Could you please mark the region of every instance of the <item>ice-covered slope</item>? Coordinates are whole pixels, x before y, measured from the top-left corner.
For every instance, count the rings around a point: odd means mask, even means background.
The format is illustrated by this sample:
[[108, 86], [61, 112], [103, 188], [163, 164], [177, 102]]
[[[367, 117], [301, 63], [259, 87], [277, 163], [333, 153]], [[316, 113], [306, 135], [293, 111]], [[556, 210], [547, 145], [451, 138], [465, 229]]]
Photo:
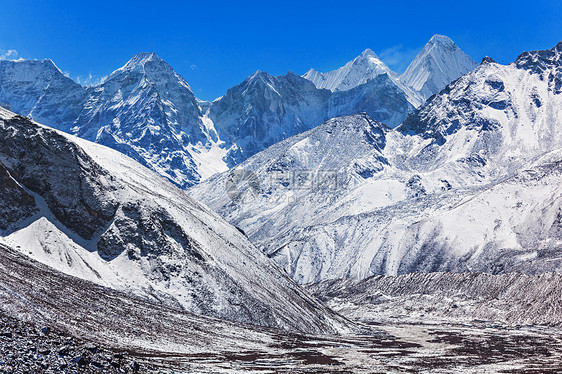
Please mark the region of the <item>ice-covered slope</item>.
[[[253, 172], [255, 176], [239, 183], [239, 175], [249, 175], [236, 171], [214, 178], [192, 190], [193, 195], [202, 199], [230, 221], [238, 225], [297, 280], [304, 283], [325, 279], [348, 277], [360, 278], [375, 274], [393, 274], [417, 271], [455, 270], [508, 271], [540, 272], [546, 270], [558, 270], [559, 224], [560, 168], [562, 140], [561, 50], [562, 42], [550, 50], [524, 53], [512, 64], [504, 66], [487, 59], [477, 68], [450, 85], [394, 130], [381, 130], [379, 139], [385, 140], [377, 146], [365, 146], [364, 130], [370, 122], [366, 117], [356, 116], [338, 119], [282, 142], [247, 160], [239, 168]], [[303, 178], [334, 171], [338, 182], [331, 191], [300, 185]], [[288, 176], [279, 181], [278, 174]]]
[[[310, 331], [334, 331], [345, 325], [338, 317], [303, 293], [299, 288], [248, 241], [246, 237], [209, 210], [188, 197], [185, 193], [131, 159], [113, 150], [39, 125], [0, 108], [0, 130], [3, 140], [0, 144], [2, 219], [1, 241], [31, 257], [62, 272], [204, 315], [267, 326]], [[20, 216], [7, 216], [15, 210]]]
[[411, 88], [420, 94], [424, 100], [444, 89], [446, 85], [475, 68], [478, 65], [454, 43], [448, 36], [434, 35], [410, 64], [406, 70], [400, 77], [400, 81], [406, 86]]

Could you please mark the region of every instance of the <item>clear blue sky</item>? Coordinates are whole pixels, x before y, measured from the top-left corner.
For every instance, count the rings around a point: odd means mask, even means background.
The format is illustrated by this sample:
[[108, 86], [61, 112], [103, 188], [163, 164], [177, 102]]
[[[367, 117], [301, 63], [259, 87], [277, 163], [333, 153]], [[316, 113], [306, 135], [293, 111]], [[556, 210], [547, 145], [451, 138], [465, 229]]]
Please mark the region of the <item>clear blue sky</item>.
[[212, 99], [225, 93], [227, 88], [239, 83], [248, 75], [259, 69], [277, 75], [292, 71], [302, 74], [311, 67], [324, 71], [333, 69], [353, 58], [366, 48], [371, 48], [393, 69], [400, 71], [434, 33], [448, 35], [466, 52], [478, 61], [487, 54], [501, 63], [511, 62], [521, 51], [550, 48], [562, 39], [562, 0], [468, 1], [330, 1], [315, 2], [297, 1], [118, 1], [49, 1], [3, 0], [0, 5], [2, 15], [0, 23], [0, 55], [7, 55], [9, 50], [17, 50], [17, 58], [50, 58], [65, 72], [84, 81], [90, 73], [95, 77], [105, 76], [122, 65], [137, 52], [156, 52], [189, 81], [198, 98]]

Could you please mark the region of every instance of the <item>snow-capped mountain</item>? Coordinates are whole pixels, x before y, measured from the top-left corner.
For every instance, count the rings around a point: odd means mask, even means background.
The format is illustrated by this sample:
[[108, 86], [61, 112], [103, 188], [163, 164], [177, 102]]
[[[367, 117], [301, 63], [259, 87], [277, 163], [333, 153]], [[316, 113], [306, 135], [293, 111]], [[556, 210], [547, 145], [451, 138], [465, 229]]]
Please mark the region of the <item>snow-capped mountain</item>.
[[85, 87], [83, 87], [64, 75], [51, 60], [0, 60], [0, 106], [5, 106], [14, 111], [30, 117], [42, 122], [55, 124], [59, 123], [66, 124], [72, 123], [79, 115], [87, 96]]
[[329, 118], [365, 112], [375, 119], [393, 127], [399, 125], [423, 100], [417, 92], [401, 83], [400, 78], [381, 62], [371, 50], [366, 51], [337, 71], [323, 74], [332, 91], [316, 86], [309, 80], [292, 73], [275, 77], [264, 72], [257, 72], [213, 102], [202, 102], [195, 97], [187, 81], [154, 53], [140, 53], [110, 75], [100, 85], [84, 88], [67, 77], [49, 60], [37, 61], [30, 60], [0, 61], [0, 105], [52, 127], [113, 148], [131, 157], [165, 177], [181, 188], [187, 188], [218, 172], [222, 172], [275, 143], [319, 125]]
[[242, 83], [228, 90], [227, 94], [212, 103], [207, 116], [213, 123], [219, 137], [228, 150], [227, 161], [229, 167], [235, 166], [249, 157], [270, 146], [289, 137], [316, 127], [329, 118], [358, 113], [365, 112], [375, 119], [391, 126], [398, 126], [414, 108], [403, 93], [386, 74], [380, 75], [369, 81], [350, 90], [333, 93], [325, 89], [317, 89], [313, 83], [291, 72], [286, 75], [275, 76], [259, 71], [249, 77]]
[[106, 147], [40, 125], [0, 108], [0, 175], [1, 243], [61, 272], [199, 314], [258, 325], [316, 332], [337, 330], [345, 327], [345, 321], [309, 297], [249, 242], [241, 232], [165, 180], [128, 157]]
[[330, 92], [326, 90], [319, 90], [309, 81], [291, 72], [286, 75], [275, 77], [265, 72], [258, 71], [246, 79], [240, 84], [228, 90], [226, 94], [212, 103], [209, 110], [208, 117], [215, 125], [219, 136], [229, 150], [227, 164], [231, 167], [260, 151], [288, 137], [307, 130], [323, 122], [326, 117], [325, 105], [330, 96]]
[[[364, 90], [369, 91], [374, 89], [380, 92], [377, 100], [371, 99], [372, 106], [381, 101], [380, 93], [385, 94], [387, 89], [391, 96], [395, 96], [395, 91], [399, 91], [413, 107], [418, 107], [423, 103], [424, 99], [416, 91], [401, 83], [399, 75], [394, 72], [381, 61], [372, 50], [367, 49], [354, 59], [336, 70], [325, 73], [321, 73], [312, 68], [302, 76], [311, 81], [319, 88], [324, 88], [334, 92], [338, 92], [347, 91], [355, 89], [355, 92]], [[349, 92], [347, 98], [354, 99], [353, 93]], [[339, 114], [344, 115], [355, 114], [359, 112], [351, 112]], [[378, 81], [383, 83], [380, 87], [375, 84], [373, 84]], [[401, 117], [402, 113], [396, 113], [402, 119], [406, 117]], [[386, 123], [395, 127], [396, 123]], [[357, 88], [363, 86], [362, 90]]]
[[357, 57], [343, 66], [333, 71], [322, 73], [312, 68], [302, 76], [311, 81], [319, 88], [325, 88], [334, 92], [350, 90], [371, 81], [380, 76], [386, 76], [398, 90], [402, 91], [407, 99], [413, 106], [418, 107], [428, 98], [442, 90], [446, 85], [475, 68], [477, 64], [459, 48], [455, 44], [450, 38], [440, 35], [434, 35], [410, 64], [404, 73], [400, 75], [394, 72], [379, 59], [373, 51], [367, 49]]
[[[216, 136], [213, 129], [204, 126], [200, 107], [188, 83], [163, 60], [153, 53], [142, 53], [133, 57], [126, 65], [112, 73], [101, 85], [89, 89], [88, 99], [81, 114], [73, 123], [70, 132], [80, 137], [100, 143], [121, 151], [148, 166], [181, 187], [185, 187], [198, 181], [201, 177], [196, 155], [213, 147]], [[195, 149], [199, 144], [201, 149]]]
[[365, 83], [382, 74], [393, 74], [391, 70], [384, 64], [372, 50], [366, 49], [357, 57], [336, 70], [325, 73], [319, 72], [312, 68], [302, 76], [311, 81], [319, 88], [324, 88], [334, 92], [337, 91], [345, 91]]
[[403, 84], [417, 92], [422, 96], [424, 100], [444, 89], [446, 85], [474, 69], [478, 65], [457, 46], [448, 36], [434, 35], [410, 64], [404, 73], [400, 76], [400, 80]]
[[391, 130], [363, 115], [340, 118], [277, 144], [247, 160], [229, 173], [221, 174], [190, 190], [193, 195], [207, 203], [229, 221], [239, 226], [296, 280], [303, 283], [336, 278], [363, 278], [375, 274], [396, 274], [420, 271], [520, 271], [527, 272], [562, 271], [559, 261], [561, 200], [560, 167], [562, 160], [562, 132], [558, 131], [562, 121], [561, 70], [562, 42], [550, 50], [524, 53], [512, 64], [503, 66], [487, 58], [474, 70], [451, 84], [412, 115], [398, 128]]
[[153, 53], [140, 53], [132, 58], [127, 64], [114, 72], [98, 86], [83, 87], [64, 76], [50, 60], [36, 61], [32, 60], [0, 61], [0, 102], [18, 113], [29, 117], [53, 127], [114, 148], [158, 172], [180, 187], [185, 187], [197, 182], [203, 177], [227, 169], [226, 165], [221, 159], [222, 155], [217, 150], [217, 136], [212, 127], [205, 123], [199, 104], [187, 82], [164, 61]]
[[269, 146], [288, 137], [315, 127], [330, 117], [365, 112], [377, 119], [394, 126], [398, 125], [414, 108], [385, 75], [347, 91], [332, 93], [328, 90], [316, 88], [310, 81], [292, 73], [276, 77], [263, 72], [257, 72], [227, 92], [224, 96], [210, 103], [197, 100], [188, 84], [163, 60], [153, 53], [142, 53], [135, 56], [121, 68], [112, 73], [98, 86], [82, 87], [63, 75], [50, 60], [40, 61], [3, 61], [0, 77], [3, 105], [55, 128], [116, 149], [157, 172], [182, 188], [188, 187], [218, 172], [224, 171]]

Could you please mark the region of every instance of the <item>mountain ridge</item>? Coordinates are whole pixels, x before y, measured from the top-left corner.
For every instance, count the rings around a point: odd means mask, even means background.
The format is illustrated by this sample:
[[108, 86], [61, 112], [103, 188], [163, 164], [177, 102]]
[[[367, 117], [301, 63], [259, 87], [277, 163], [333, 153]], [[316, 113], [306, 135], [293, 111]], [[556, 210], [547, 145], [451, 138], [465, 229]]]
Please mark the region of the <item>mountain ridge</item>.
[[[346, 89], [335, 92], [318, 88], [308, 80], [291, 72], [275, 77], [259, 70], [212, 102], [205, 102], [196, 98], [187, 81], [155, 53], [145, 52], [137, 54], [97, 85], [84, 87], [64, 76], [52, 62], [22, 61], [0, 61], [0, 102], [21, 114], [58, 129], [118, 150], [169, 179], [184, 190], [216, 173], [224, 171], [271, 145], [286, 138], [319, 125], [331, 117], [367, 112], [372, 117], [393, 127], [399, 125], [422, 101], [418, 94], [401, 83], [399, 78], [369, 49], [349, 63], [340, 81], [347, 83]], [[37, 82], [19, 81], [21, 74], [38, 74]], [[20, 68], [21, 73], [14, 72], [10, 66]]]

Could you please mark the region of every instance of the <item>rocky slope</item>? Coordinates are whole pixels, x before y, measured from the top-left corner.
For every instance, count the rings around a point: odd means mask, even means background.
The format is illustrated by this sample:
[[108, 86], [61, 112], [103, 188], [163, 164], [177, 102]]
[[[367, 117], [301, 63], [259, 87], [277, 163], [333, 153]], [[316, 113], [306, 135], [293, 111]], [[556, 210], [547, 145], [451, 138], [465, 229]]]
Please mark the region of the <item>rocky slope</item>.
[[249, 242], [246, 237], [209, 210], [191, 199], [183, 192], [126, 156], [107, 148], [39, 125], [0, 108], [0, 131], [4, 140], [0, 145], [0, 162], [3, 172], [1, 191], [3, 213], [18, 210], [19, 217], [3, 218], [1, 242], [29, 256], [62, 272], [200, 314], [267, 326], [319, 332], [345, 328], [345, 322], [309, 297]]
[[36, 327], [29, 323], [25, 323], [0, 312], [0, 372], [7, 373], [25, 372], [32, 373], [70, 373], [74, 372], [87, 373], [134, 373], [155, 372], [153, 367], [142, 365], [133, 359], [129, 355], [101, 348], [96, 344], [77, 339], [71, 336], [52, 329], [48, 326]]
[[[512, 64], [504, 66], [487, 59], [476, 69], [456, 81], [430, 100], [395, 130], [380, 128], [378, 134], [370, 144], [364, 134], [372, 121], [361, 115], [337, 119], [271, 147], [240, 165], [240, 169], [251, 171], [259, 183], [235, 179], [240, 172], [225, 173], [191, 190], [192, 194], [207, 203], [227, 219], [240, 227], [299, 282], [306, 283], [336, 278], [363, 278], [376, 274], [398, 274], [420, 271], [485, 271], [494, 273], [512, 271], [539, 273], [546, 271], [560, 271], [559, 252], [560, 167], [562, 143], [561, 132], [560, 60], [562, 43], [550, 50], [524, 53]], [[302, 175], [314, 177], [326, 171], [336, 175], [338, 182], [331, 190], [314, 188], [314, 184], [301, 186]], [[240, 201], [238, 197], [247, 195], [253, 198]], [[233, 184], [237, 199], [231, 199]], [[289, 176], [279, 181], [278, 174]]]
[[476, 320], [505, 325], [529, 325], [562, 326], [561, 300], [562, 284], [562, 274], [548, 273], [537, 275], [528, 275], [513, 273], [495, 275], [480, 273], [442, 273], [414, 273], [397, 276], [374, 276], [360, 281], [346, 280], [325, 281], [317, 284], [311, 284], [307, 288], [317, 297], [351, 318], [369, 322], [386, 323], [406, 322], [415, 323], [472, 323]]
[[560, 371], [562, 344], [558, 329], [505, 327], [497, 324], [473, 321], [459, 326], [448, 325], [392, 324], [376, 327], [391, 332], [357, 336], [309, 335], [226, 322], [182, 311], [69, 276], [37, 262], [15, 250], [2, 246], [0, 254], [0, 370], [8, 372], [85, 373], [111, 372], [127, 373], [168, 373], [251, 372], [262, 371], [338, 373], [372, 372], [374, 366], [384, 373], [452, 371], [463, 373], [510, 371]]

